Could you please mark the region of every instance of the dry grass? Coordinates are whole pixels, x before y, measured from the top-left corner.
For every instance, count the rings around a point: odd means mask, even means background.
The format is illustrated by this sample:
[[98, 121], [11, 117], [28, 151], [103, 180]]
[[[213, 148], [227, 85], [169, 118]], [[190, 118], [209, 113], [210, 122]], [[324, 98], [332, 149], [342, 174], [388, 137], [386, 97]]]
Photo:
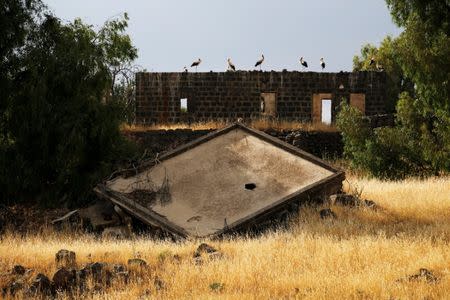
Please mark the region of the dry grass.
[[[277, 130], [292, 130], [315, 131], [320, 131], [333, 132], [338, 131], [334, 125], [329, 125], [322, 123], [310, 123], [293, 121], [262, 119], [252, 119], [247, 125], [253, 128], [260, 130], [274, 129]], [[219, 129], [227, 126], [231, 124], [230, 122], [220, 121], [210, 121], [206, 122], [197, 122], [189, 124], [185, 123], [169, 124], [141, 125], [131, 125], [123, 124], [121, 129], [125, 131], [139, 131], [162, 130], [188, 129], [197, 130], [202, 130]]]
[[[133, 281], [127, 286], [117, 286], [91, 297], [106, 299], [137, 299], [148, 289], [155, 299], [283, 299], [287, 298], [310, 299], [446, 299], [450, 294], [450, 177], [422, 180], [409, 180], [397, 182], [382, 182], [374, 180], [352, 178], [346, 188], [362, 190], [362, 195], [377, 202], [384, 209], [378, 210], [332, 207], [338, 216], [337, 220], [322, 220], [318, 217], [317, 208], [303, 208], [299, 219], [294, 221], [290, 229], [266, 234], [258, 238], [239, 238], [223, 241], [206, 241], [224, 253], [225, 257], [199, 266], [193, 263], [192, 255], [200, 241], [189, 241], [178, 244], [140, 239], [124, 241], [98, 240], [90, 236], [63, 236], [55, 234], [21, 237], [8, 233], [0, 242], [0, 274], [18, 263], [50, 275], [55, 271], [54, 255], [61, 247], [75, 251], [80, 265], [93, 261], [126, 263], [127, 259], [139, 255], [152, 266], [151, 274], [138, 281]], [[441, 280], [436, 283], [402, 281], [409, 275], [417, 273], [420, 268], [431, 269]], [[157, 290], [154, 283], [156, 276], [165, 283], [165, 288]], [[173, 254], [181, 255], [181, 262], [177, 263], [171, 259]], [[215, 282], [224, 288], [213, 290], [210, 286]]]

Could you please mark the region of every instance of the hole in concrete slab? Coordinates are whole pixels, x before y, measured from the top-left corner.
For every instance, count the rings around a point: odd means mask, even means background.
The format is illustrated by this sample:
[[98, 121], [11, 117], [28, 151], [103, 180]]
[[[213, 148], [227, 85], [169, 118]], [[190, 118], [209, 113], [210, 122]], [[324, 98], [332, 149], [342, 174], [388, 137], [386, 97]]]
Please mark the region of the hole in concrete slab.
[[256, 188], [256, 184], [252, 183], [249, 183], [245, 184], [245, 189], [250, 190], [252, 190]]

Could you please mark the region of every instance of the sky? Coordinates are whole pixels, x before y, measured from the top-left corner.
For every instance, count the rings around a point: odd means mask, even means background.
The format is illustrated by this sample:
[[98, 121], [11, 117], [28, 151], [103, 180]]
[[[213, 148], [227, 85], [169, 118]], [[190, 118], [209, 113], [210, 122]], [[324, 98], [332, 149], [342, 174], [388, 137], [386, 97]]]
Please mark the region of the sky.
[[262, 70], [300, 70], [299, 59], [302, 55], [308, 63], [310, 72], [320, 70], [319, 59], [323, 56], [326, 63], [326, 72], [351, 71], [353, 55], [359, 54], [361, 46], [366, 43], [378, 44], [388, 34], [396, 36], [402, 31], [394, 25], [384, 0], [271, 0], [144, 0], [79, 0], [75, 1], [55, 0], [43, 0], [60, 19], [68, 22], [78, 17], [98, 28], [107, 20], [127, 12], [130, 18], [128, 31], [139, 54], [136, 64], [147, 71], [160, 72], [182, 71], [184, 66], [189, 67], [194, 60], [201, 58], [202, 62], [198, 68], [198, 72], [225, 71], [227, 67], [226, 58], [230, 57], [238, 70], [253, 70], [255, 62], [264, 54], [265, 60], [262, 66]]

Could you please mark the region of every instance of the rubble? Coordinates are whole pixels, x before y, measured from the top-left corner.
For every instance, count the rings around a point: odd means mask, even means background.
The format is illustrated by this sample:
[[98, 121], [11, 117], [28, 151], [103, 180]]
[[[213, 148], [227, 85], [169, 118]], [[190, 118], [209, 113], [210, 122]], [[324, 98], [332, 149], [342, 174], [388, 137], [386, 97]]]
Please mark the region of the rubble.
[[55, 255], [55, 261], [57, 268], [63, 268], [61, 267], [70, 268], [76, 268], [76, 256], [75, 252], [63, 249], [60, 249]]
[[[344, 173], [312, 155], [267, 134], [246, 127], [239, 122], [228, 127], [209, 134], [165, 154], [152, 161], [137, 166], [134, 172], [125, 173], [98, 185], [94, 190], [100, 198], [106, 199], [112, 203], [112, 209], [122, 225], [131, 224], [130, 216], [157, 230], [170, 235], [176, 239], [190, 237], [216, 237], [229, 233], [257, 229], [259, 225], [268, 223], [298, 212], [298, 206], [303, 203], [314, 201], [319, 202], [342, 189], [342, 181], [346, 178]], [[106, 229], [104, 236], [123, 237], [125, 228], [111, 220], [96, 225], [105, 227], [121, 226], [121, 229]]]
[[325, 209], [323, 209], [319, 211], [319, 214], [322, 219], [336, 219], [337, 217], [335, 213], [329, 208]]

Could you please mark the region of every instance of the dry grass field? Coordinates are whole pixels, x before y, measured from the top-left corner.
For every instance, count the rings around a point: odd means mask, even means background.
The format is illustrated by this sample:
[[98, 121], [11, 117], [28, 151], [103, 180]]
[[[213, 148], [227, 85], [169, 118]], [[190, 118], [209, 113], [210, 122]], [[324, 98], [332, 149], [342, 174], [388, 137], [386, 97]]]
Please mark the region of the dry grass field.
[[[272, 119], [274, 120], [266, 119], [252, 119], [247, 125], [255, 129], [260, 130], [274, 129], [277, 130], [292, 130], [315, 131], [333, 132], [338, 130], [334, 125], [329, 125], [322, 123], [314, 123], [282, 120]], [[231, 123], [223, 121], [211, 121], [207, 122], [196, 122], [188, 124], [186, 123], [166, 124], [146, 125], [132, 125], [122, 124], [121, 129], [125, 131], [138, 131], [161, 130], [189, 129], [196, 130], [201, 130], [218, 129], [223, 128], [231, 124]]]
[[[33, 269], [32, 274], [41, 272], [51, 276], [56, 270], [54, 255], [60, 248], [76, 251], [78, 266], [93, 261], [126, 264], [128, 259], [138, 256], [147, 261], [150, 267], [141, 277], [132, 277], [129, 285], [117, 284], [108, 289], [78, 297], [99, 299], [318, 299], [450, 299], [450, 178], [443, 177], [423, 180], [409, 180], [397, 182], [381, 182], [377, 180], [350, 178], [346, 186], [347, 190], [362, 190], [362, 197], [375, 201], [382, 209], [356, 208], [332, 206], [337, 215], [336, 220], [323, 220], [318, 217], [317, 208], [303, 208], [299, 218], [292, 223], [289, 229], [267, 233], [257, 238], [238, 237], [226, 241], [205, 241], [220, 250], [224, 257], [212, 260], [206, 260], [200, 266], [194, 263], [192, 256], [197, 247], [202, 241], [189, 241], [177, 243], [147, 240], [143, 238], [123, 241], [100, 240], [88, 235], [80, 236], [58, 234], [45, 231], [41, 234], [22, 237], [8, 233], [0, 239], [0, 273], [6, 274], [16, 263]], [[418, 273], [422, 267], [433, 272], [438, 280], [413, 279], [408, 276]], [[0, 286], [5, 284], [7, 276], [3, 275], [0, 279]], [[176, 254], [180, 259], [172, 258]]]

